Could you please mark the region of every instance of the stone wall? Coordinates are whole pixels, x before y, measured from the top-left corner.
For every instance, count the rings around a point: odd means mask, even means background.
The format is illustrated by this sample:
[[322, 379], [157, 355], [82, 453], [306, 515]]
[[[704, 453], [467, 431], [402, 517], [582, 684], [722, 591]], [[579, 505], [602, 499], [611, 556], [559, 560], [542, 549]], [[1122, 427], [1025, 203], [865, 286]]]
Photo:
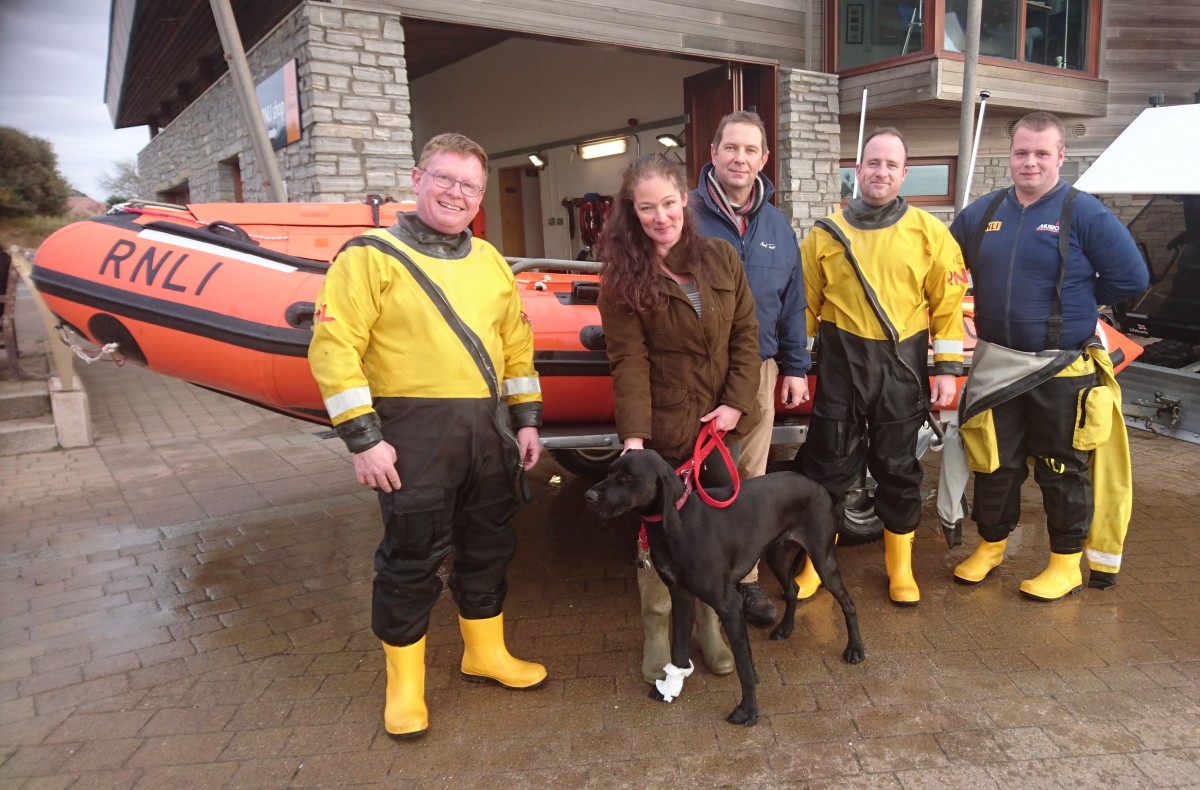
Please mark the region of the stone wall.
[[412, 150], [411, 107], [407, 72], [404, 57], [404, 32], [399, 15], [344, 9], [308, 2], [302, 9], [311, 21], [310, 49], [311, 109], [309, 117], [314, 142], [310, 161], [314, 171], [311, 191], [305, 199], [317, 201], [358, 200], [370, 193], [389, 195], [398, 199], [411, 198], [411, 170], [415, 164]]
[[838, 75], [780, 68], [778, 72], [779, 84], [779, 109], [778, 150], [774, 152], [778, 166], [777, 205], [789, 219], [799, 238], [804, 236], [817, 220], [840, 208], [840, 191], [838, 180], [840, 137], [838, 87]]
[[[302, 131], [301, 140], [274, 152], [291, 202], [358, 201], [371, 192], [400, 198], [411, 197], [409, 173], [414, 164], [407, 73], [404, 58], [403, 30], [398, 16], [305, 2], [247, 55], [253, 81], [259, 82], [293, 57], [297, 59]], [[153, 198], [186, 182], [193, 202], [235, 200], [230, 159], [239, 162], [244, 202], [269, 200], [263, 175], [241, 121], [242, 116], [230, 75], [226, 74], [166, 127], [138, 156], [144, 198]]]

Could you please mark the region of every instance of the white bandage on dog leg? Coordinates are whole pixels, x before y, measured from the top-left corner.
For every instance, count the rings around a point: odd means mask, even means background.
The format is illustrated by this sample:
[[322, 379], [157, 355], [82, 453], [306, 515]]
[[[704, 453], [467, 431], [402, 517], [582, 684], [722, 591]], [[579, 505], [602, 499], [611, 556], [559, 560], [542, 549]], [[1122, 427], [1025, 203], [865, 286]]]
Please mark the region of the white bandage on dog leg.
[[666, 680], [655, 680], [655, 687], [662, 696], [664, 701], [669, 703], [682, 692], [684, 679], [692, 674], [694, 666], [690, 660], [687, 669], [681, 669], [670, 663], [665, 666]]

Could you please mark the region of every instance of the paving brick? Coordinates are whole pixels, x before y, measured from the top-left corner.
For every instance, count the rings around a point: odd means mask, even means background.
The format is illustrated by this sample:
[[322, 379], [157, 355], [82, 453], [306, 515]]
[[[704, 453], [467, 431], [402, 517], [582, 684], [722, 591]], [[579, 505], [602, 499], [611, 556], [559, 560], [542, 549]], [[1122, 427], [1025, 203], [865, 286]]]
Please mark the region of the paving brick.
[[68, 666], [61, 669], [47, 671], [25, 677], [18, 685], [18, 693], [23, 696], [35, 696], [42, 693], [78, 684], [83, 678], [82, 668], [78, 666]]
[[27, 745], [16, 748], [0, 767], [0, 778], [15, 779], [29, 777], [45, 776], [58, 770], [71, 755], [72, 746], [64, 744], [51, 744], [47, 745]]
[[128, 679], [123, 675], [115, 675], [77, 683], [61, 688], [44, 692], [36, 695], [35, 700], [39, 713], [67, 710], [86, 703], [120, 694], [128, 688]]
[[226, 785], [238, 768], [235, 764], [212, 764], [183, 766], [177, 765], [147, 767], [135, 786], [139, 788], [155, 788], [189, 786], [200, 787], [218, 787]]
[[[290, 754], [283, 749], [293, 736], [293, 727], [267, 727], [241, 731], [236, 733], [220, 756], [220, 760], [239, 762], [272, 758]], [[303, 759], [286, 761], [294, 769]]]
[[228, 646], [235, 646], [245, 642], [251, 642], [272, 636], [270, 629], [264, 622], [252, 622], [245, 625], [221, 628], [212, 632], [193, 637], [192, 641], [201, 652], [217, 649]]
[[[104, 713], [79, 713], [68, 716], [46, 739], [45, 743], [76, 742], [81, 743], [133, 738], [154, 715], [151, 711], [137, 711], [120, 711]], [[106, 768], [119, 767], [119, 763], [115, 765], [91, 766], [91, 768]]]
[[256, 760], [238, 761], [238, 769], [228, 783], [235, 788], [265, 788], [270, 785], [274, 788], [285, 788], [292, 785], [293, 779], [302, 766], [302, 759], [271, 758]]
[[389, 775], [389, 770], [398, 758], [392, 753], [380, 750], [365, 752], [361, 751], [314, 755], [305, 760], [292, 778], [290, 787], [317, 787], [338, 784], [376, 784], [383, 783]]
[[294, 645], [286, 635], [279, 634], [244, 643], [239, 647], [245, 660], [252, 661], [268, 656], [280, 654], [292, 649]]
[[213, 763], [227, 746], [232, 737], [232, 733], [222, 732], [211, 732], [143, 738], [141, 747], [128, 759], [129, 767], [178, 766]]
[[83, 676], [85, 680], [94, 680], [139, 669], [141, 665], [135, 653], [126, 652], [92, 660], [83, 666]]
[[281, 701], [268, 698], [257, 698], [251, 703], [242, 705], [229, 723], [228, 728], [241, 732], [279, 726], [288, 718], [292, 709], [292, 701]]
[[949, 762], [933, 737], [926, 735], [893, 735], [885, 737], [860, 739], [854, 743], [855, 751], [864, 770], [868, 772], [901, 772], [913, 770], [928, 770], [946, 766]]

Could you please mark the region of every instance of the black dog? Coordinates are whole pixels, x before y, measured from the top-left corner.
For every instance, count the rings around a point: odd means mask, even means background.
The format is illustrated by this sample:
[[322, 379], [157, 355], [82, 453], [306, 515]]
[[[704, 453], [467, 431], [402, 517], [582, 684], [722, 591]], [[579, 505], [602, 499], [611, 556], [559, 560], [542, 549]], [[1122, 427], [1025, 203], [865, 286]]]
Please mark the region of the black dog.
[[601, 517], [609, 518], [628, 512], [661, 520], [645, 521], [655, 568], [672, 594], [671, 663], [680, 669], [689, 666], [687, 647], [696, 597], [716, 610], [730, 642], [741, 686], [742, 700], [726, 719], [732, 724], [755, 725], [759, 712], [755, 689], [757, 680], [745, 624], [742, 599], [735, 586], [763, 555], [785, 592], [786, 608], [782, 619], [769, 634], [771, 639], [787, 639], [793, 632], [797, 590], [794, 578], [807, 552], [824, 585], [841, 605], [849, 637], [842, 659], [854, 665], [864, 660], [864, 649], [858, 627], [855, 606], [841, 579], [834, 550], [837, 527], [833, 503], [827, 491], [809, 478], [793, 472], [779, 472], [744, 481], [737, 500], [725, 509], [707, 506], [693, 493], [679, 510], [676, 506], [685, 486], [672, 468], [653, 450], [627, 452], [613, 463], [605, 479], [588, 490], [585, 496], [588, 506]]

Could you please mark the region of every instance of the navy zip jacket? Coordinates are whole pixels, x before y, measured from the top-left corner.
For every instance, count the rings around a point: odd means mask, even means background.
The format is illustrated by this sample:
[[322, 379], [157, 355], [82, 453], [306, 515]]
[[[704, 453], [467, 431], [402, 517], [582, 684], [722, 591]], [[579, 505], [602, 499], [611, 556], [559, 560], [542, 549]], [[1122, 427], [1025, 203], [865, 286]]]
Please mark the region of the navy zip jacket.
[[805, 318], [806, 299], [796, 235], [782, 212], [768, 202], [775, 189], [766, 176], [758, 175], [765, 188], [763, 205], [748, 218], [746, 233], [740, 234], [732, 221], [713, 200], [707, 189], [707, 175], [713, 168], [711, 162], [703, 166], [697, 188], [690, 193], [689, 205], [702, 236], [728, 241], [739, 252], [755, 303], [759, 330], [759, 355], [764, 360], [775, 357], [783, 376], [805, 376], [811, 368], [811, 358], [808, 349]]
[[[1016, 350], [1031, 352], [1045, 350], [1060, 263], [1059, 243], [1059, 217], [1069, 185], [1062, 180], [1054, 189], [1026, 208], [1022, 206], [1011, 186], [982, 236], [977, 256], [972, 258], [984, 214], [996, 192], [983, 196], [964, 208], [952, 222], [951, 233], [959, 244], [972, 277], [975, 300], [975, 328], [979, 338]], [[1062, 290], [1063, 321], [1058, 348], [1079, 349], [1095, 334], [1099, 305], [1111, 305], [1142, 292], [1148, 287], [1148, 270], [1128, 230], [1098, 199], [1086, 193], [1078, 193], [1071, 208], [1070, 244]]]

